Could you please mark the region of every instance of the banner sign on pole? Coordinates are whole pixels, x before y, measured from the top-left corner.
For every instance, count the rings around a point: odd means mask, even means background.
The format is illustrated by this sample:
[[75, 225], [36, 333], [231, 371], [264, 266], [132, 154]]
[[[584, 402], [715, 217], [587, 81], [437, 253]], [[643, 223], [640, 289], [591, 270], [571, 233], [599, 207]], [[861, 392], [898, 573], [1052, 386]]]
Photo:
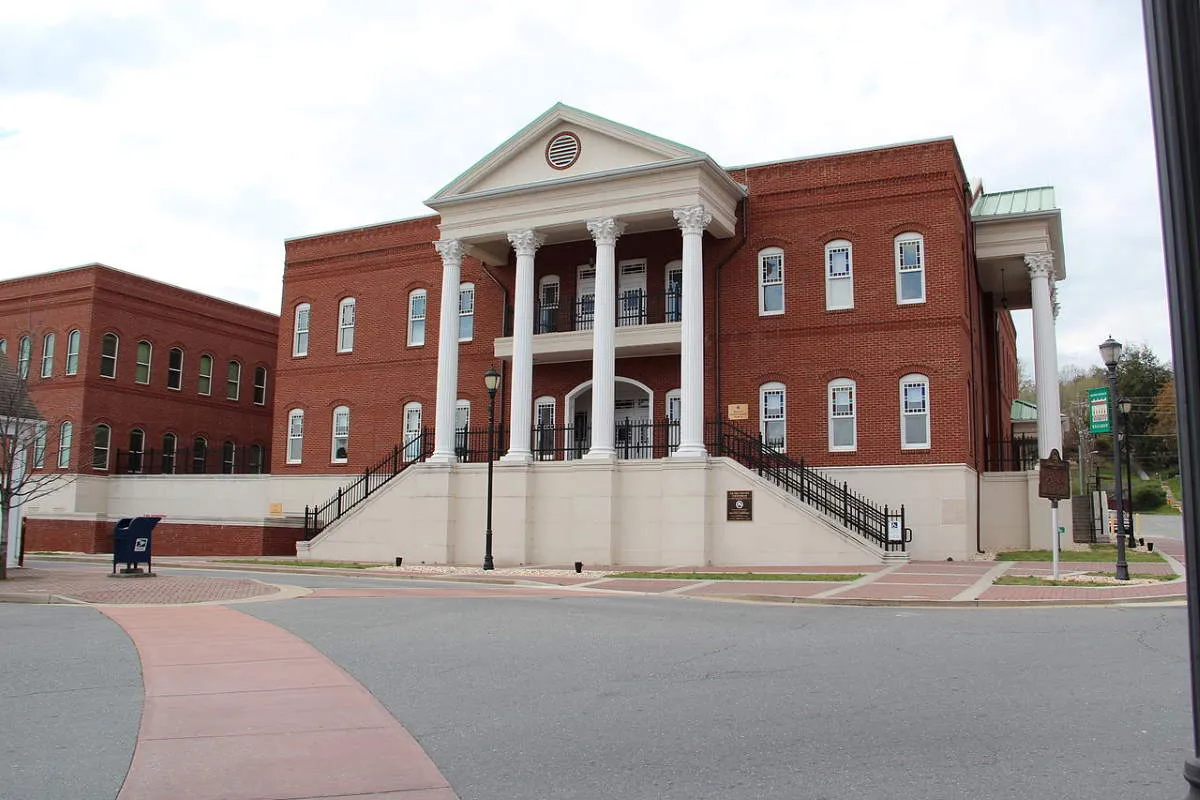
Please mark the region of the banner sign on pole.
[[1103, 387], [1088, 390], [1088, 402], [1090, 413], [1090, 432], [1094, 434], [1111, 433], [1112, 429], [1109, 411], [1109, 388]]

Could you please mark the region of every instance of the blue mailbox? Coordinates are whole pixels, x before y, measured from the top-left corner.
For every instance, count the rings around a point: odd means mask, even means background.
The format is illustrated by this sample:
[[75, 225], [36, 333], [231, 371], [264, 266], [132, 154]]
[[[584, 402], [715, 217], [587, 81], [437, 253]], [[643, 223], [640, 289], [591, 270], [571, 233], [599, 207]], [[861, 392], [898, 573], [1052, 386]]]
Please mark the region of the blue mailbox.
[[159, 521], [158, 517], [138, 517], [136, 518], [124, 518], [118, 521], [113, 531], [113, 573], [116, 574], [118, 563], [124, 563], [125, 567], [121, 570], [122, 574], [137, 574], [143, 571], [136, 565], [146, 563], [145, 574], [151, 574], [152, 540], [152, 531]]

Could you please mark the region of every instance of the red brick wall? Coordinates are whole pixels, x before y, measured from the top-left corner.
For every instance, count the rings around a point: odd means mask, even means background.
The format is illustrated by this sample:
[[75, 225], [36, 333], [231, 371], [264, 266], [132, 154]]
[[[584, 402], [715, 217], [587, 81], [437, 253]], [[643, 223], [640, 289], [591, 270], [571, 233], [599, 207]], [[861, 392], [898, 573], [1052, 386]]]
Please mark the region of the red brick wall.
[[[155, 528], [153, 535], [153, 556], [256, 556], [268, 555], [295, 556], [295, 542], [303, 538], [303, 527], [251, 525], [216, 525], [182, 524], [162, 521]], [[28, 518], [26, 526], [26, 552], [61, 551], [91, 553], [111, 553], [113, 521], [90, 521], [38, 518]]]
[[[163, 433], [174, 432], [181, 446], [189, 445], [196, 435], [208, 438], [213, 468], [218, 470], [220, 446], [227, 439], [239, 445], [269, 444], [273, 405], [277, 316], [97, 265], [48, 273], [0, 283], [0, 338], [7, 338], [9, 362], [16, 364], [18, 340], [27, 333], [33, 340], [29, 385], [31, 397], [50, 424], [46, 467], [57, 469], [58, 434], [62, 421], [73, 422], [72, 469], [90, 473], [93, 436], [97, 424], [111, 425], [110, 469], [116, 469], [116, 450], [128, 450], [130, 430], [140, 427], [145, 433], [145, 449], [161, 450]], [[110, 332], [119, 336], [116, 378], [100, 377], [100, 338]], [[167, 389], [168, 351], [175, 346], [184, 349], [182, 390]], [[149, 340], [153, 346], [149, 384], [138, 384], [134, 378], [139, 340]], [[214, 356], [212, 395], [199, 396], [197, 369], [202, 353]], [[226, 364], [233, 359], [242, 363], [241, 393], [237, 401], [226, 400]], [[78, 373], [72, 377], [65, 374], [68, 333], [81, 330]], [[39, 377], [44, 335], [52, 332], [56, 335], [53, 376]], [[260, 406], [253, 403], [253, 377], [257, 366], [268, 368], [266, 403]]]
[[[788, 387], [788, 450], [820, 465], [974, 463], [981, 453], [983, 393], [996, 391], [985, 375], [982, 343], [990, 324], [979, 314], [964, 175], [952, 140], [925, 143], [734, 170], [733, 178], [749, 187], [749, 198], [739, 211], [739, 235], [730, 240], [704, 239], [706, 420], [716, 416], [718, 404], [747, 403], [752, 411], [745, 427], [758, 430], [759, 385], [778, 380]], [[439, 237], [434, 216], [288, 242], [280, 343], [272, 471], [283, 473], [360, 472], [402, 439], [402, 408], [409, 401], [421, 401], [426, 427], [434, 423], [441, 264], [431, 243]], [[487, 270], [467, 257], [461, 278], [476, 285], [475, 339], [460, 345], [459, 397], [472, 401], [472, 426], [485, 420], [486, 398], [481, 382], [502, 324], [505, 294], [497, 282], [512, 291], [515, 257], [507, 265]], [[899, 379], [912, 372], [930, 377], [931, 450], [900, 449]], [[828, 453], [827, 384], [840, 376], [857, 381], [858, 451]], [[664, 265], [681, 256], [681, 236], [674, 230], [620, 237], [615, 257], [648, 259], [647, 290], [654, 296], [664, 292]], [[926, 303], [897, 305], [894, 237], [910, 230], [925, 236]], [[825, 311], [824, 245], [839, 237], [853, 241], [855, 308], [847, 311]], [[563, 307], [575, 300], [577, 266], [594, 256], [594, 244], [587, 240], [544, 247], [536, 255], [535, 282], [550, 273], [560, 276]], [[757, 253], [770, 245], [785, 249], [785, 315], [758, 316]], [[617, 360], [617, 375], [643, 381], [655, 391], [654, 418], [664, 416], [663, 393], [680, 385], [678, 356]], [[534, 366], [534, 396], [556, 396], [561, 425], [567, 392], [591, 376], [591, 361]], [[330, 465], [332, 408], [343, 404], [351, 407], [350, 458], [345, 466]], [[335, 353], [337, 302], [348, 295], [357, 298], [356, 342], [353, 354]], [[418, 287], [428, 290], [425, 346], [406, 347], [408, 293]], [[287, 413], [293, 408], [305, 409], [304, 464], [284, 466]], [[293, 310], [301, 302], [312, 303], [309, 356], [291, 357]], [[500, 398], [500, 416], [507, 419], [506, 398]]]

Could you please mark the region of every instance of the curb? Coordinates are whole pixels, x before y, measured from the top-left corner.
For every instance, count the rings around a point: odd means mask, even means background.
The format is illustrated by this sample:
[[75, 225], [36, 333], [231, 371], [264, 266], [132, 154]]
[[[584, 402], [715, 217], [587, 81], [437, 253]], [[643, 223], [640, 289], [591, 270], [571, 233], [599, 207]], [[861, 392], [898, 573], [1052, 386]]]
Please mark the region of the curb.
[[723, 600], [737, 602], [750, 602], [786, 605], [880, 607], [909, 607], [937, 609], [998, 608], [1042, 608], [1088, 606], [1112, 606], [1162, 604], [1172, 604], [1186, 601], [1186, 595], [1149, 596], [1113, 599], [1069, 599], [1063, 598], [1019, 600], [907, 600], [836, 598], [821, 599], [764, 595], [710, 595], [695, 597], [682, 594], [674, 596], [696, 600]]

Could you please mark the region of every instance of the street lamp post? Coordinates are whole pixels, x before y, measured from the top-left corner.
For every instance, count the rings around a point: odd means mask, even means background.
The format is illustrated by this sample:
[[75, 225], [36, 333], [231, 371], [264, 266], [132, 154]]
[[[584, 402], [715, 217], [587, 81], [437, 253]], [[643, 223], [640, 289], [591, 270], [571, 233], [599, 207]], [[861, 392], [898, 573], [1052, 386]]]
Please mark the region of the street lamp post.
[[482, 568], [486, 570], [494, 570], [492, 517], [493, 505], [493, 473], [494, 451], [494, 418], [495, 398], [501, 375], [493, 366], [489, 366], [484, 375], [484, 383], [489, 396], [488, 415], [488, 453], [487, 476], [485, 554]]
[[1122, 427], [1124, 434], [1124, 455], [1125, 485], [1129, 492], [1128, 523], [1126, 530], [1128, 547], [1136, 548], [1136, 541], [1134, 532], [1133, 511], [1133, 488], [1131, 468], [1131, 428], [1129, 422], [1130, 413], [1132, 408], [1132, 402], [1130, 398], [1122, 397], [1118, 404], [1121, 416]]
[[[1129, 580], [1129, 573], [1126, 558], [1123, 509], [1122, 466], [1119, 421], [1116, 414], [1110, 414], [1114, 455], [1114, 479], [1117, 515], [1118, 519], [1116, 541], [1117, 547], [1116, 576], [1117, 580]], [[1110, 409], [1115, 405], [1117, 388], [1117, 379], [1116, 367], [1122, 351], [1122, 345], [1110, 337], [1098, 347], [1107, 370], [1110, 387]]]

